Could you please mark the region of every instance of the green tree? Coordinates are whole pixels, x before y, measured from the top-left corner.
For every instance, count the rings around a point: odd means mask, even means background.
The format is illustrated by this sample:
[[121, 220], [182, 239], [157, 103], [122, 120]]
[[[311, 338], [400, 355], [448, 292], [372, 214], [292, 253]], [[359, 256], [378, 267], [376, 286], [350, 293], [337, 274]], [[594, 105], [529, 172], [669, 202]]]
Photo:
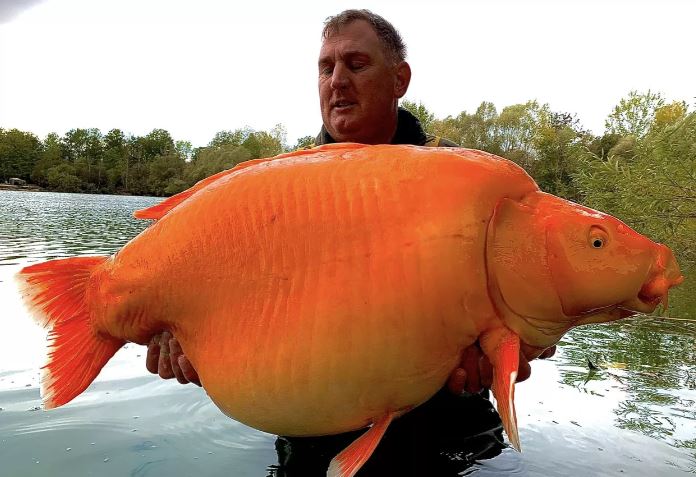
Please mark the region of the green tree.
[[651, 126], [651, 131], [662, 131], [667, 127], [676, 124], [686, 116], [688, 108], [684, 101], [680, 101], [678, 102], [674, 102], [657, 108], [655, 111], [653, 122]]
[[[123, 183], [128, 192], [140, 195], [155, 194], [161, 195], [160, 176], [150, 180], [151, 164], [157, 157], [177, 155], [174, 141], [168, 131], [161, 129], [154, 129], [143, 137], [129, 137], [127, 141], [127, 157], [125, 163], [125, 167]], [[159, 171], [159, 165], [154, 169]], [[154, 185], [156, 190], [151, 190]]]
[[498, 119], [498, 114], [494, 103], [484, 101], [478, 107], [475, 113], [467, 118], [468, 123], [461, 140], [463, 146], [487, 151], [496, 154], [502, 154], [502, 150], [501, 145], [497, 142], [496, 126]]
[[64, 161], [63, 156], [63, 146], [61, 142], [61, 138], [55, 133], [49, 133], [43, 143], [43, 147], [38, 160], [32, 170], [31, 177], [31, 181], [43, 187], [49, 187], [47, 174], [49, 169], [60, 164]]
[[431, 123], [431, 132], [436, 135], [450, 139], [463, 147], [478, 149], [500, 155], [503, 152], [497, 136], [497, 125], [498, 115], [494, 104], [484, 101], [479, 106], [474, 114], [469, 114], [464, 111], [455, 117], [449, 116], [444, 119], [434, 119]]
[[143, 161], [129, 161], [130, 163], [127, 174], [127, 182], [128, 186], [126, 191], [131, 194], [138, 195], [150, 195], [149, 180], [149, 165]]
[[63, 150], [66, 157], [73, 165], [76, 173], [80, 179], [83, 187], [87, 192], [96, 192], [100, 189], [102, 182], [106, 177], [102, 163], [103, 143], [103, 138], [99, 129], [93, 128], [86, 129], [76, 128], [68, 131], [63, 138]]
[[298, 139], [296, 144], [292, 147], [292, 150], [295, 150], [306, 149], [315, 145], [315, 137], [313, 136], [303, 136]]
[[590, 134], [582, 130], [577, 119], [569, 113], [551, 113], [540, 116], [540, 123], [537, 125], [533, 141], [535, 153], [535, 158], [532, 164], [531, 173], [542, 190], [572, 200], [579, 200], [581, 195], [572, 176], [578, 172], [581, 159], [586, 153], [591, 138]]
[[231, 145], [234, 146], [240, 146], [253, 131], [250, 127], [246, 127], [234, 131], [226, 130], [217, 132], [208, 145], [210, 147], [219, 147]]
[[230, 144], [225, 146], [201, 148], [196, 156], [187, 166], [185, 174], [185, 181], [190, 186], [203, 179], [223, 170], [229, 169], [240, 163], [250, 159], [251, 155], [246, 148]]
[[154, 129], [144, 137], [137, 138], [136, 142], [140, 150], [141, 158], [146, 161], [149, 161], [158, 156], [162, 156], [175, 153], [176, 149], [174, 141], [169, 132], [163, 129]]
[[127, 174], [129, 163], [128, 139], [120, 129], [111, 129], [104, 137], [103, 163], [106, 170], [106, 178], [105, 191], [112, 193], [127, 190]]
[[157, 196], [161, 196], [180, 192], [185, 189], [186, 184], [181, 180], [185, 165], [185, 160], [177, 154], [167, 154], [169, 155], [157, 156], [149, 163], [148, 186], [149, 193]]
[[6, 130], [0, 129], [0, 181], [4, 182], [11, 177], [16, 177], [25, 180], [30, 180], [31, 173], [42, 152], [42, 145], [39, 139], [31, 133], [25, 132], [15, 129]]
[[605, 133], [605, 134], [592, 140], [588, 146], [588, 149], [590, 153], [602, 159], [607, 159], [612, 148], [620, 141], [621, 137], [619, 134], [611, 133]]
[[177, 154], [182, 158], [187, 161], [191, 160], [194, 154], [194, 149], [190, 141], [177, 140], [175, 144], [175, 149]]
[[495, 122], [495, 132], [494, 141], [500, 149], [500, 154], [522, 166], [528, 171], [532, 170], [535, 157], [534, 141], [539, 125], [548, 120], [550, 113], [548, 105], [540, 105], [535, 101], [528, 101], [527, 103], [508, 106], [503, 109]]
[[664, 100], [659, 93], [653, 93], [649, 90], [645, 93], [639, 93], [634, 90], [629, 93], [628, 97], [621, 99], [619, 103], [608, 117], [605, 123], [605, 127], [608, 132], [622, 136], [634, 136], [641, 139], [649, 130], [654, 120], [657, 110], [664, 105]]
[[76, 173], [75, 167], [71, 164], [67, 162], [49, 168], [46, 175], [48, 186], [53, 190], [61, 192], [82, 192], [82, 182]]

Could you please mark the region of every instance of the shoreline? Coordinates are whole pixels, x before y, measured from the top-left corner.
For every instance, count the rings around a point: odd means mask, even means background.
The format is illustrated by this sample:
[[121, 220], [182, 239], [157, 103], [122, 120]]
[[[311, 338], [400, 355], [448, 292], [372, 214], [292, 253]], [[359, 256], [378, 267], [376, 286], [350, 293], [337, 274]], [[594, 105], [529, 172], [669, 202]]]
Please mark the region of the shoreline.
[[108, 195], [136, 197], [155, 197], [164, 200], [169, 196], [158, 197], [156, 196], [144, 196], [135, 194], [118, 192], [114, 193], [81, 192], [63, 192], [46, 188], [33, 184], [23, 186], [19, 186], [0, 183], [0, 192], [5, 191], [35, 192], [45, 192], [64, 193], [73, 194], [96, 195]]
[[31, 184], [26, 185], [22, 186], [13, 185], [0, 183], [0, 191], [15, 191], [38, 192], [47, 192], [47, 190], [37, 185]]

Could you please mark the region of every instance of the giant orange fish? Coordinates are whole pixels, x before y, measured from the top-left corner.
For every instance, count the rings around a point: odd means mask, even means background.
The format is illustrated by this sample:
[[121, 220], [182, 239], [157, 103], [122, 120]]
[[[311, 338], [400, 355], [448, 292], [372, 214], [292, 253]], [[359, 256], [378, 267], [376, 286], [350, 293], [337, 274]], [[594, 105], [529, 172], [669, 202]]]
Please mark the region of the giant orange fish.
[[112, 256], [68, 258], [25, 267], [18, 275], [25, 299], [39, 323], [50, 328], [48, 362], [43, 369], [42, 394], [46, 409], [64, 405], [84, 390], [125, 342], [147, 344], [153, 335], [169, 329], [176, 336], [211, 399], [228, 416], [266, 432], [291, 436], [334, 434], [369, 427], [368, 431], [332, 460], [328, 476], [352, 476], [371, 454], [392, 419], [429, 399], [441, 387], [459, 363], [461, 351], [478, 340], [494, 368], [493, 390], [508, 438], [519, 449], [513, 394], [520, 344], [542, 350], [554, 344], [573, 326], [614, 320], [666, 304], [668, 289], [684, 280], [670, 249], [647, 239], [613, 217], [544, 193], [520, 167], [499, 157], [475, 150], [408, 146], [336, 144], [245, 163], [200, 182], [191, 189], [134, 215], [157, 221]]

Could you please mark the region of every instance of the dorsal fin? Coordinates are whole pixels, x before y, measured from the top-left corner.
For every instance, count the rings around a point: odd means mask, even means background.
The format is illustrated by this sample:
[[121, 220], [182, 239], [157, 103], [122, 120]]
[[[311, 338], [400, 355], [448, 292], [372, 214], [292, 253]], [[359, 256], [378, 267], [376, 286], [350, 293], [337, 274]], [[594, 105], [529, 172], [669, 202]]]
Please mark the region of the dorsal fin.
[[135, 211], [133, 216], [138, 219], [150, 219], [157, 220], [163, 217], [167, 213], [194, 194], [221, 178], [238, 171], [258, 164], [271, 161], [290, 157], [313, 154], [322, 151], [336, 149], [353, 149], [365, 146], [364, 145], [353, 143], [338, 143], [320, 146], [312, 149], [299, 150], [278, 155], [270, 158], [256, 159], [246, 161], [238, 164], [232, 168], [215, 174], [200, 181], [190, 188], [180, 193], [174, 195], [153, 206], [143, 209]]
[[133, 217], [140, 219], [149, 219], [158, 220], [175, 207], [195, 193], [211, 184], [221, 178], [239, 170], [272, 160], [273, 159], [256, 159], [243, 162], [230, 169], [220, 172], [199, 181], [195, 185], [188, 189], [172, 196], [157, 204], [148, 208], [138, 210], [134, 212]]

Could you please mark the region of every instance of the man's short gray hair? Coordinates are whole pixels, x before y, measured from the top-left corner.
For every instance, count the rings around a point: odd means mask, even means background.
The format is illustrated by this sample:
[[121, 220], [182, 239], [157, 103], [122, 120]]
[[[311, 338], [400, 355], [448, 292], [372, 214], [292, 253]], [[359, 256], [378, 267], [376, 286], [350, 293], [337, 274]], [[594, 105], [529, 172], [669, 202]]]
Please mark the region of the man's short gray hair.
[[325, 40], [337, 33], [341, 28], [353, 22], [360, 20], [368, 22], [372, 27], [376, 33], [387, 53], [391, 55], [395, 62], [404, 61], [406, 57], [406, 47], [400, 35], [393, 25], [382, 17], [366, 9], [349, 9], [326, 19], [322, 33], [322, 39]]

